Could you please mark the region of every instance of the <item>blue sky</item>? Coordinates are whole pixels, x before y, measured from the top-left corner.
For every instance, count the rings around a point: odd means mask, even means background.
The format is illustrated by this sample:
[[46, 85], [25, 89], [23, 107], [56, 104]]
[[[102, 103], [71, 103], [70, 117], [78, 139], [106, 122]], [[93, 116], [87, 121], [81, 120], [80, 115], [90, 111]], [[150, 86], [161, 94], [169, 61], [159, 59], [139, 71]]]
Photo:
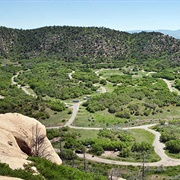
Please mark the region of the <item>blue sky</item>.
[[0, 0], [0, 26], [12, 27], [13, 28], [32, 29], [45, 26], [59, 25], [61, 26], [65, 25], [74, 26], [85, 26], [92, 27], [90, 26], [105, 27], [122, 31], [133, 30], [153, 30], [164, 29], [175, 30], [180, 29], [180, 0]]

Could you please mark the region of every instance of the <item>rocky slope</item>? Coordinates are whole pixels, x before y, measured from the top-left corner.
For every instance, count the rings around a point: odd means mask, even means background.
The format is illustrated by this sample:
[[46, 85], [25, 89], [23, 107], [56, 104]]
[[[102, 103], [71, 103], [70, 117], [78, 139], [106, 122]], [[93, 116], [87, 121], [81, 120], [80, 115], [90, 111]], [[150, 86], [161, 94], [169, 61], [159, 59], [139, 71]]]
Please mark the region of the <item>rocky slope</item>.
[[23, 168], [23, 164], [30, 163], [28, 162], [30, 161], [26, 160], [28, 156], [38, 156], [46, 158], [53, 162], [58, 164], [62, 164], [61, 160], [54, 150], [46, 136], [46, 130], [44, 126], [36, 120], [20, 114], [14, 113], [8, 113], [4, 114], [0, 114], [0, 140], [1, 138], [0, 145], [0, 160], [1, 162], [9, 164], [9, 165], [12, 169]]

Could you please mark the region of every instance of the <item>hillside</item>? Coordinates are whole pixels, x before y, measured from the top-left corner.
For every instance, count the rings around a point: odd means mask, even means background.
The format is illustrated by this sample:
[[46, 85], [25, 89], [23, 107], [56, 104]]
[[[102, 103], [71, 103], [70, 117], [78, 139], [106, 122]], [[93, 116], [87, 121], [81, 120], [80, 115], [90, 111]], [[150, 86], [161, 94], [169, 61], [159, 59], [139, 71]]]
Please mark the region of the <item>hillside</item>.
[[28, 30], [21, 30], [8, 28], [4, 27], [0, 27], [0, 56], [2, 57], [11, 58], [15, 59], [30, 58], [38, 56], [51, 56], [68, 61], [81, 60], [87, 63], [87, 60], [99, 62], [102, 62], [114, 60], [129, 60], [133, 59], [135, 60], [158, 59], [168, 60], [174, 62], [178, 62], [180, 59], [180, 40], [174, 38], [157, 32], [144, 32], [132, 34], [125, 32], [117, 31], [105, 28], [89, 27], [51, 26], [53, 27], [44, 27], [36, 29]]
[[[154, 32], [152, 31], [156, 32], [160, 32], [166, 35], [168, 35], [178, 39], [180, 39], [180, 30], [172, 30], [160, 29], [158, 30], [144, 30], [147, 32]], [[128, 31], [126, 32], [133, 33], [138, 33], [142, 31], [143, 30], [131, 30], [133, 31]]]

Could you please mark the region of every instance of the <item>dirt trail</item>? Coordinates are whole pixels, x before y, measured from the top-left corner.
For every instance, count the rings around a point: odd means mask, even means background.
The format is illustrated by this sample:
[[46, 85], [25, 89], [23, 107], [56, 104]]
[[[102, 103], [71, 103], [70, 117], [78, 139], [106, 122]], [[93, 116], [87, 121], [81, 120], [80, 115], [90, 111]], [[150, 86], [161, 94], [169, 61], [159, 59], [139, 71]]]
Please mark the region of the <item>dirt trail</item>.
[[69, 79], [72, 79], [72, 75], [75, 71], [70, 72], [72, 73], [68, 73]]
[[22, 74], [22, 71], [18, 71], [20, 72], [17, 72], [17, 74], [13, 76], [12, 77], [11, 79], [12, 85], [16, 85], [17, 87], [22, 89], [25, 93], [29, 95], [37, 98], [37, 96], [33, 90], [30, 90], [33, 92], [28, 91], [29, 87], [30, 86], [22, 86], [16, 82], [15, 81], [14, 79], [18, 77], [21, 72]]
[[[143, 129], [150, 132], [155, 135], [155, 138], [153, 143], [154, 149], [155, 152], [160, 156], [161, 160], [157, 162], [149, 163], [145, 163], [145, 166], [162, 166], [160, 165], [167, 166], [175, 166], [180, 165], [180, 159], [175, 159], [168, 157], [165, 153], [164, 149], [165, 145], [164, 144], [160, 142], [160, 133], [154, 130], [150, 129], [151, 127], [157, 125], [155, 124], [151, 124], [149, 125], [145, 125], [133, 127], [121, 128], [125, 130], [132, 129]], [[90, 154], [86, 154], [86, 159], [98, 162], [110, 164], [124, 165], [128, 165], [137, 166], [142, 165], [142, 163], [129, 162], [125, 162], [112, 160], [102, 158], [95, 156], [91, 157], [93, 156]], [[80, 102], [78, 103], [73, 105], [73, 112], [71, 117], [67, 123], [63, 126], [68, 126], [71, 128], [77, 129], [92, 130], [99, 130], [104, 128], [81, 127], [72, 126], [72, 124], [76, 116], [79, 109], [79, 107], [82, 102]], [[48, 127], [48, 129], [59, 128], [59, 126], [54, 126], [56, 127]], [[83, 155], [81, 154], [76, 154], [81, 158], [83, 158]]]
[[171, 92], [177, 92], [178, 95], [180, 95], [180, 91], [177, 89], [173, 87], [172, 86], [171, 81], [167, 80], [168, 79], [163, 79], [163, 81], [167, 84], [168, 88], [170, 91]]
[[[153, 144], [155, 152], [160, 156], [161, 160], [157, 162], [149, 163], [145, 163], [145, 166], [162, 166], [160, 165], [167, 166], [175, 166], [180, 165], [180, 159], [175, 159], [168, 157], [165, 153], [164, 149], [165, 145], [164, 144], [160, 142], [160, 133], [151, 129], [150, 128], [156, 124], [149, 124], [151, 125], [146, 125], [133, 127], [123, 128], [121, 128], [126, 130], [131, 129], [145, 129], [145, 130], [150, 132], [155, 135], [155, 138]], [[125, 162], [112, 160], [100, 158], [100, 157], [93, 156], [90, 154], [86, 154], [86, 159], [98, 162], [106, 163], [110, 164], [125, 165], [130, 165], [137, 166], [142, 165], [142, 163], [130, 162]], [[77, 103], [76, 103], [72, 106], [73, 110], [71, 118], [69, 120], [64, 126], [67, 126], [71, 128], [89, 130], [89, 129], [94, 130], [99, 130], [103, 128], [81, 127], [72, 126], [72, 124], [76, 117], [77, 113], [79, 109], [80, 104], [84, 102], [79, 102]], [[34, 94], [28, 92], [26, 88], [25, 87], [21, 87], [21, 85], [17, 84], [18, 83], [14, 81], [14, 78], [18, 77], [18, 76], [20, 72], [17, 73], [17, 74], [12, 77], [12, 84], [18, 86], [18, 88], [22, 88], [26, 94], [28, 94], [34, 96]], [[164, 79], [163, 79], [167, 84], [170, 91], [173, 91], [170, 82]], [[59, 128], [59, 126], [55, 126], [53, 127], [48, 127], [47, 129]], [[69, 73], [69, 77], [71, 80], [72, 76], [72, 73], [74, 73], [74, 71], [71, 73]], [[106, 89], [101, 87], [102, 88], [102, 92], [106, 93]], [[79, 157], [83, 158], [83, 154], [78, 154]], [[100, 71], [96, 71], [97, 76], [99, 72]]]

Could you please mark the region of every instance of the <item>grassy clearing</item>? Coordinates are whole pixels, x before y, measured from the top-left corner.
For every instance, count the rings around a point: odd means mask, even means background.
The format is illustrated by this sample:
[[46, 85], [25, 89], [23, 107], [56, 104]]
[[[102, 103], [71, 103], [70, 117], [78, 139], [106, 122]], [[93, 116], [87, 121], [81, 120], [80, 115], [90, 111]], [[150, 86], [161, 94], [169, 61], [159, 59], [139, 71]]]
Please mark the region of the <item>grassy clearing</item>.
[[76, 129], [69, 129], [69, 132], [72, 133], [79, 133], [80, 135], [80, 137], [78, 137], [78, 140], [84, 140], [92, 138], [97, 138], [98, 136], [97, 137], [98, 131], [96, 130], [90, 130]]
[[65, 124], [69, 119], [71, 116], [71, 114], [68, 114], [69, 109], [70, 110], [69, 108], [61, 112], [57, 112], [53, 111], [52, 110], [48, 108], [46, 111], [50, 114], [50, 118], [45, 120], [40, 120], [41, 123], [46, 126], [61, 126]]
[[[143, 162], [143, 154], [138, 153], [134, 152], [133, 154], [128, 157], [123, 158], [123, 157], [118, 156], [114, 157], [108, 157], [108, 159], [123, 161], [132, 162]], [[151, 153], [145, 153], [145, 163], [148, 162], [156, 162], [160, 160], [160, 158], [154, 151]], [[103, 158], [104, 158], [104, 156], [100, 156]]]
[[102, 76], [102, 77], [107, 79], [109, 77], [112, 75], [122, 75], [123, 74], [121, 70], [117, 69], [105, 69], [99, 72], [100, 76]]
[[99, 127], [106, 128], [119, 125], [117, 126], [123, 125], [125, 120], [118, 118], [111, 114], [106, 111], [106, 110], [104, 111], [92, 113], [90, 113], [84, 108], [86, 107], [80, 106], [79, 111], [73, 124], [76, 126], [85, 127]]
[[149, 143], [152, 144], [154, 140], [154, 135], [151, 133], [143, 129], [132, 129], [127, 131], [135, 138], [135, 141], [140, 143], [144, 141]]
[[[148, 143], [152, 145], [155, 138], [155, 136], [151, 133], [143, 129], [130, 129], [132, 130], [128, 130], [131, 135], [135, 138], [135, 141], [140, 143], [143, 142], [143, 141]], [[159, 161], [160, 159], [160, 158], [154, 151], [153, 149], [153, 152], [150, 154], [146, 154], [145, 156], [149, 159], [148, 161], [152, 162]]]
[[106, 90], [106, 91], [111, 93], [111, 92], [115, 91], [113, 90], [117, 88], [116, 87], [115, 85], [114, 87], [112, 83], [108, 83], [104, 86]]
[[82, 106], [80, 106], [80, 108], [75, 120], [74, 123], [75, 126], [88, 127], [103, 127], [101, 128], [115, 127], [119, 126], [121, 127], [136, 126], [151, 123], [158, 123], [160, 119], [169, 120], [175, 118], [179, 118], [180, 116], [180, 114], [179, 107], [173, 106], [166, 107], [164, 108], [162, 113], [160, 113], [160, 112], [154, 115], [144, 116], [131, 116], [131, 118], [130, 119], [126, 119], [115, 117], [114, 114], [110, 114], [107, 110], [95, 112], [96, 113], [90, 113]]

